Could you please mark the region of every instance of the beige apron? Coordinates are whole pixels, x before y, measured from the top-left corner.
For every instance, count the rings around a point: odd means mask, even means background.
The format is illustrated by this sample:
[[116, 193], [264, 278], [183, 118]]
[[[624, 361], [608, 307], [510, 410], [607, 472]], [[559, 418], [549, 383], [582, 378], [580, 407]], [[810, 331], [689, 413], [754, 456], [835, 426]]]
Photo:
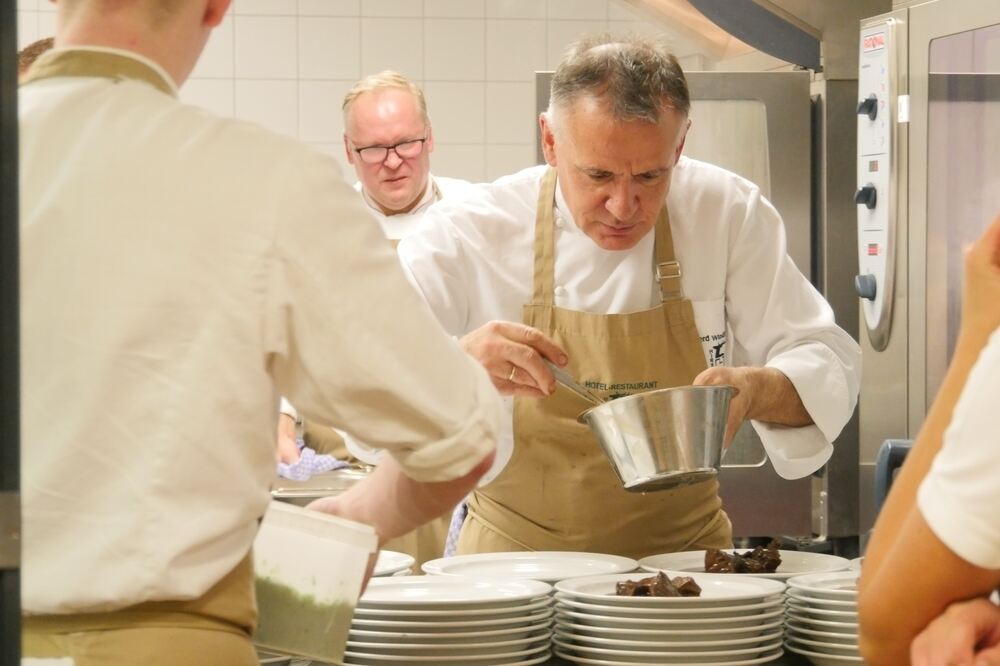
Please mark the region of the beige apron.
[[[472, 494], [457, 553], [533, 550], [561, 550], [616, 554], [637, 558], [674, 551], [731, 546], [731, 525], [721, 506], [716, 479], [671, 490], [642, 494], [626, 492], [589, 428], [575, 420], [588, 404], [562, 387], [546, 399], [514, 399], [514, 447], [511, 459], [496, 479]], [[627, 314], [603, 315], [567, 310], [554, 306], [554, 266], [553, 215], [556, 172], [550, 169], [543, 178], [537, 209], [532, 303], [523, 307], [523, 321], [552, 337], [570, 355], [569, 373], [583, 381], [600, 383], [597, 392], [611, 396], [688, 384], [707, 366], [690, 302], [680, 293], [680, 267], [675, 261], [667, 209], [664, 205], [655, 226], [655, 254], [663, 303], [651, 309]]]
[[[187, 601], [164, 601], [148, 602], [113, 612], [23, 617], [22, 652], [25, 657], [73, 657], [77, 666], [169, 666], [177, 664], [211, 663], [253, 666], [258, 663], [250, 638], [256, 622], [252, 557], [248, 553], [235, 568], [198, 599]], [[45, 53], [32, 67], [25, 82], [52, 77], [102, 77], [118, 80], [135, 79], [144, 81], [172, 97], [173, 89], [156, 71], [136, 60], [112, 53], [82, 50]]]
[[[415, 573], [419, 573], [419, 567], [425, 562], [442, 557], [451, 518], [450, 514], [431, 521], [407, 534], [387, 542], [382, 549], [410, 554], [416, 560], [414, 565]], [[306, 445], [322, 454], [330, 454], [339, 459], [354, 463], [358, 460], [348, 452], [344, 438], [332, 428], [311, 422], [308, 418], [303, 418], [303, 438]], [[431, 185], [434, 202], [442, 200], [442, 193], [436, 181], [431, 176]], [[389, 239], [395, 249], [398, 245], [401, 239]]]

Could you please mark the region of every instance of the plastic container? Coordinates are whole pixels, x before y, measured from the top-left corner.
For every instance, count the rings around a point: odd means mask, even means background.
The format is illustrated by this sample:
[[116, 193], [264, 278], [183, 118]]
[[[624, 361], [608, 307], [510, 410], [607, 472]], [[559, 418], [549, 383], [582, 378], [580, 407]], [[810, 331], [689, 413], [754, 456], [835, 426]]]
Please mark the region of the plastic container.
[[355, 606], [360, 593], [368, 559], [377, 549], [377, 539], [374, 528], [289, 504], [272, 501], [264, 517], [254, 544], [254, 559], [257, 601], [259, 614], [255, 643], [264, 649], [326, 662], [341, 662]]

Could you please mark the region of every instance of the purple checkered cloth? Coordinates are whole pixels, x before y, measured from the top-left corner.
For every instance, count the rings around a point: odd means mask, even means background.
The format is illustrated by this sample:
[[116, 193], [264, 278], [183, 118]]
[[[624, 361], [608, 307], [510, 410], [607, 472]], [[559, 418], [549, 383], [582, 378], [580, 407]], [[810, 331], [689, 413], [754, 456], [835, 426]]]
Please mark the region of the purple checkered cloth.
[[299, 460], [293, 463], [286, 463], [278, 462], [277, 467], [277, 473], [281, 477], [297, 481], [306, 481], [313, 475], [342, 468], [349, 467], [349, 463], [327, 454], [317, 454], [315, 450], [305, 446], [303, 439], [298, 439], [297, 443], [301, 453]]
[[468, 512], [468, 506], [467, 502], [463, 500], [454, 509], [446, 538], [444, 553], [444, 557], [450, 557], [456, 554], [458, 538], [463, 524]]

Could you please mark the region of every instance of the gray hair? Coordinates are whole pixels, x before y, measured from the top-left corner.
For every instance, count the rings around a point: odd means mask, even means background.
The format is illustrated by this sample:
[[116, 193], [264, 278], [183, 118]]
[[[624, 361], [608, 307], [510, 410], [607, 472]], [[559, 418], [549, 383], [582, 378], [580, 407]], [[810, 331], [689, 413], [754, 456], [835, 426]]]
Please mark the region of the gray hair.
[[346, 126], [351, 107], [357, 98], [366, 92], [389, 89], [397, 89], [409, 92], [414, 98], [422, 115], [425, 124], [429, 124], [426, 100], [422, 89], [397, 71], [385, 70], [378, 73], [366, 76], [357, 82], [346, 94], [343, 100], [342, 109]]
[[685, 76], [675, 56], [659, 43], [637, 36], [616, 38], [607, 33], [585, 37], [570, 45], [557, 68], [551, 82], [548, 116], [553, 123], [554, 110], [563, 109], [582, 95], [605, 98], [615, 119], [622, 120], [643, 120], [654, 123], [658, 122], [663, 108], [672, 107], [686, 116], [690, 108], [690, 98]]

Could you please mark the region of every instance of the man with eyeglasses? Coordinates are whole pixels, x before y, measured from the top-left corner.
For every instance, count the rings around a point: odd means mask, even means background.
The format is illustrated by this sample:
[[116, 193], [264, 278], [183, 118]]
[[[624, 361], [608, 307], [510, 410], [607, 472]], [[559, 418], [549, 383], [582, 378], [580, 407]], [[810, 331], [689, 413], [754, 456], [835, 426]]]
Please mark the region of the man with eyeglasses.
[[460, 179], [431, 176], [430, 155], [434, 148], [433, 134], [424, 95], [421, 89], [398, 72], [387, 70], [364, 78], [346, 94], [343, 102], [345, 151], [348, 162], [354, 166], [358, 179], [356, 187], [362, 194], [368, 206], [380, 221], [388, 237], [396, 242], [416, 229], [425, 212], [434, 202], [467, 189], [470, 183]]
[[446, 330], [487, 368], [497, 389], [510, 399], [494, 467], [470, 498], [457, 554], [524, 550], [581, 551], [640, 557], [659, 553], [731, 546], [732, 528], [722, 507], [716, 478], [661, 492], [627, 493], [587, 426], [576, 419], [589, 403], [556, 385], [545, 360], [555, 363], [607, 399], [649, 390], [695, 384], [736, 386], [727, 426], [727, 444], [744, 420], [751, 420], [777, 473], [787, 479], [804, 477], [823, 465], [856, 404], [860, 380], [860, 349], [836, 324], [832, 310], [787, 256], [782, 219], [754, 184], [721, 168], [682, 156], [691, 104], [685, 77], [675, 57], [651, 40], [599, 35], [572, 44], [553, 75], [549, 109], [539, 117], [545, 162], [479, 187], [467, 196], [433, 205], [419, 231], [401, 241], [400, 262]]

